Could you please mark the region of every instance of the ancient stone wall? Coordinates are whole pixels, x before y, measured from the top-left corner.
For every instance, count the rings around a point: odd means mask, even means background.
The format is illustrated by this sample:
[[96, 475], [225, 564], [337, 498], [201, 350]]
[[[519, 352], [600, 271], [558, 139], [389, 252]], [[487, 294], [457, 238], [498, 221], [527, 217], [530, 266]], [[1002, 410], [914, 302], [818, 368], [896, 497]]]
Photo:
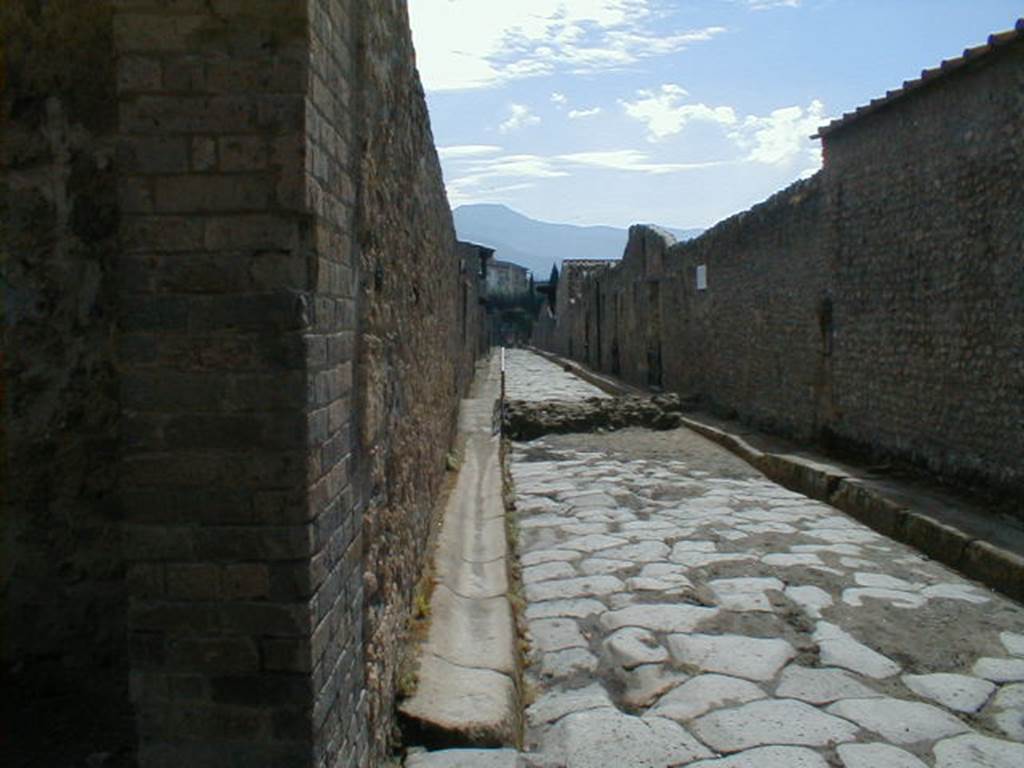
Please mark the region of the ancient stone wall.
[[359, 261], [356, 465], [358, 513], [363, 520], [366, 682], [370, 738], [377, 756], [392, 736], [399, 655], [411, 606], [412, 590], [423, 571], [428, 540], [454, 435], [458, 406], [469, 385], [477, 355], [479, 334], [478, 274], [457, 253], [453, 226], [421, 85], [417, 74], [405, 3], [379, 2], [359, 5], [362, 55], [356, 67], [358, 140], [365, 149], [358, 159], [358, 206], [355, 232]]
[[[116, 114], [110, 3], [8, 1], [0, 5], [0, 305], [3, 313], [0, 382], [0, 687], [3, 691], [4, 747], [52, 737], [47, 719], [74, 714], [81, 728], [63, 736], [74, 743], [82, 731], [98, 729], [114, 744], [128, 719], [123, 558], [119, 530], [120, 511], [115, 492], [119, 413], [113, 332], [117, 313], [115, 136]], [[68, 711], [67, 703], [92, 702], [90, 708]]]
[[1024, 433], [1014, 427], [1024, 419], [1024, 372], [1019, 363], [1024, 336], [1024, 218], [1024, 191], [1017, 180], [1024, 165], [1024, 140], [1017, 128], [1024, 120], [1022, 46], [1020, 40], [825, 136], [825, 170], [683, 244], [651, 227], [633, 227], [622, 261], [607, 271], [582, 275], [572, 292], [560, 290], [556, 328], [547, 331], [550, 348], [634, 383], [699, 396], [709, 408], [774, 432], [910, 462], [944, 476], [1012, 495], [1024, 489]]
[[[398, 656], [454, 433], [457, 408], [484, 345], [478, 273], [460, 262], [402, 2], [340, 0], [19, 0], [2, 6], [4, 46], [42, 18], [54, 29], [26, 36], [5, 71], [2, 208], [5, 297], [3, 392], [5, 398], [4, 664], [22, 668], [41, 655], [121, 683], [115, 703], [127, 708], [129, 658], [141, 765], [362, 766], [376, 763], [390, 743]], [[28, 21], [8, 13], [27, 7]]]
[[1024, 131], [1024, 44], [1020, 41], [931, 86], [915, 91], [889, 107], [826, 136], [826, 167], [835, 290], [834, 296], [833, 429], [838, 437], [862, 445], [876, 445], [942, 473], [1024, 489], [1024, 240]]
[[322, 272], [316, 261], [308, 198], [307, 142], [310, 43], [304, 2], [207, 3], [134, 0], [120, 4], [114, 22], [118, 69], [120, 143], [117, 168], [121, 217], [119, 368], [122, 411], [121, 493], [125, 511], [124, 535], [129, 571], [133, 698], [138, 713], [141, 765], [211, 765], [234, 761], [254, 766], [307, 764], [313, 748], [311, 674], [325, 638], [320, 623], [318, 555], [334, 527], [309, 487], [320, 478], [323, 447], [315, 408], [344, 384], [321, 374], [325, 353], [321, 331], [335, 305], [315, 300]]

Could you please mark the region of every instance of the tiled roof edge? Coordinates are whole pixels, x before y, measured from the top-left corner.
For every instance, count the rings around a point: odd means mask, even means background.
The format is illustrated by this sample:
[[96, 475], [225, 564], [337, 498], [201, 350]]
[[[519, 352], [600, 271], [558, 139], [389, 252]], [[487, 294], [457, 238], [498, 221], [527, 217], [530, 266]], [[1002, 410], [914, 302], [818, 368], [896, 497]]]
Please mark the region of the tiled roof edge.
[[869, 103], [845, 114], [819, 129], [811, 138], [825, 138], [830, 134], [904, 97], [915, 90], [933, 83], [964, 67], [992, 54], [997, 50], [1024, 39], [1024, 18], [1020, 18], [1016, 23], [1013, 29], [990, 35], [986, 44], [966, 49], [961, 56], [943, 61], [939, 66], [921, 71], [921, 76], [917, 79], [905, 81], [901, 87], [887, 92], [885, 96], [874, 99]]

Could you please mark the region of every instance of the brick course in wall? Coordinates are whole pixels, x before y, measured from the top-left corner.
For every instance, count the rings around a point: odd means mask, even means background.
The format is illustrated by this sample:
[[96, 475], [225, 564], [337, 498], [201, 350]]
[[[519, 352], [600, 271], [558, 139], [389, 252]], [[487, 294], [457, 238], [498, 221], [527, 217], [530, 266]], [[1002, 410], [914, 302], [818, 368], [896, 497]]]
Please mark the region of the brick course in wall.
[[[1024, 41], [1019, 32], [999, 37], [1000, 43], [939, 72], [941, 76], [824, 132], [825, 167], [819, 174], [718, 225], [696, 240], [678, 244], [652, 227], [633, 227], [622, 261], [613, 268], [582, 276], [571, 297], [560, 287], [557, 321], [541, 326], [550, 348], [641, 385], [658, 386], [703, 398], [708, 408], [778, 433], [910, 462], [952, 480], [1015, 498], [1024, 492], [1024, 372], [1020, 351], [1024, 346], [1024, 191], [1018, 181], [1024, 168], [1024, 140], [1018, 127], [1024, 122]], [[705, 267], [706, 289], [696, 287], [697, 268]]]

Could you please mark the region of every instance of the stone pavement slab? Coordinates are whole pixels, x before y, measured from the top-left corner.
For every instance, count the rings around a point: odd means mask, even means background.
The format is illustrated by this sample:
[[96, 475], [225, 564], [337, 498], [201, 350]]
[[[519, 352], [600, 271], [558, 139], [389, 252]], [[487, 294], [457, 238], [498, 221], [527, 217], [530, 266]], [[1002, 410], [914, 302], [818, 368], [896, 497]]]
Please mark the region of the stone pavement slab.
[[785, 745], [824, 746], [852, 740], [858, 733], [859, 728], [847, 720], [829, 715], [808, 704], [792, 700], [778, 699], [757, 701], [729, 709], [723, 709], [701, 717], [693, 723], [693, 731], [704, 743], [721, 752], [734, 752], [765, 745]]
[[934, 747], [935, 768], [1010, 768], [1018, 768], [1024, 764], [1024, 745], [995, 739], [974, 734], [970, 734], [942, 741]]
[[516, 768], [521, 765], [518, 751], [511, 749], [452, 749], [443, 751], [415, 753], [405, 760], [405, 768]]
[[826, 712], [846, 718], [896, 744], [911, 744], [923, 741], [933, 741], [948, 736], [966, 732], [970, 730], [964, 722], [934, 706], [920, 702], [906, 701], [888, 698], [851, 699], [838, 702], [827, 708]]
[[679, 725], [669, 720], [657, 718], [643, 719], [614, 710], [598, 709], [568, 715], [557, 722], [551, 742], [554, 764], [580, 768], [608, 768], [612, 766], [630, 766], [634, 768], [665, 768], [669, 766], [684, 765], [702, 757], [710, 757], [712, 753]]
[[770, 746], [757, 748], [719, 759], [701, 761], [691, 764], [692, 768], [830, 768], [823, 756], [812, 750], [800, 747]]
[[859, 743], [857, 744], [843, 744], [838, 746], [837, 753], [842, 761], [844, 768], [927, 768], [927, 765], [918, 758], [902, 749], [883, 743]]
[[997, 688], [993, 683], [970, 676], [946, 673], [937, 673], [925, 675], [904, 675], [901, 679], [908, 688], [920, 696], [934, 701], [951, 710], [967, 713], [977, 712], [988, 700]]
[[755, 681], [771, 681], [783, 666], [798, 653], [786, 640], [775, 638], [768, 639], [729, 635], [674, 634], [668, 638], [668, 646], [673, 658], [680, 663], [704, 672], [714, 672]]
[[787, 667], [783, 673], [775, 693], [778, 697], [798, 699], [813, 704], [827, 704], [844, 698], [869, 698], [882, 696], [849, 673], [843, 670], [826, 668], [809, 668], [794, 664]]
[[750, 681], [718, 674], [702, 674], [684, 683], [660, 698], [656, 705], [649, 710], [649, 714], [668, 718], [683, 723], [698, 717], [712, 710], [765, 698], [766, 694], [762, 689]]

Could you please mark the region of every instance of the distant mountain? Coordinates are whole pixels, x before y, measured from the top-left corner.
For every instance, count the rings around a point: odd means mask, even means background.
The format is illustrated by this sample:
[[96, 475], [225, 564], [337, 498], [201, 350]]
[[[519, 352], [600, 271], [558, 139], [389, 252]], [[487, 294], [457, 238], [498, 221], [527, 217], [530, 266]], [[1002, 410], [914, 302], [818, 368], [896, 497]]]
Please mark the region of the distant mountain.
[[[453, 211], [458, 238], [496, 249], [495, 258], [516, 263], [533, 271], [536, 280], [546, 280], [554, 264], [566, 259], [621, 259], [628, 237], [628, 230], [607, 226], [582, 226], [544, 222], [532, 219], [503, 205], [491, 204], [462, 205]], [[700, 234], [703, 230], [662, 227], [681, 240], [690, 239]]]

